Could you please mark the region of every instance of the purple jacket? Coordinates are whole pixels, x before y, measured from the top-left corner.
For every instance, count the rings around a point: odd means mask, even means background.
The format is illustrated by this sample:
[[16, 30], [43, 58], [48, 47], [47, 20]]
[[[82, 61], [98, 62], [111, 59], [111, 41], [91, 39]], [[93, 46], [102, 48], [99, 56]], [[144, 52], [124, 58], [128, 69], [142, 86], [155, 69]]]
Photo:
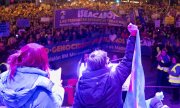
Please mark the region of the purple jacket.
[[121, 95], [122, 91], [122, 86], [126, 79], [129, 75], [131, 73], [132, 61], [134, 51], [135, 43], [135, 37], [131, 36], [130, 36], [128, 40], [126, 49], [125, 54], [125, 55], [122, 60], [117, 66], [115, 71], [111, 71], [111, 69], [106, 67], [95, 71], [90, 71], [86, 70], [83, 74], [79, 81], [77, 85], [77, 88], [75, 96], [73, 108], [121, 108], [123, 107]]

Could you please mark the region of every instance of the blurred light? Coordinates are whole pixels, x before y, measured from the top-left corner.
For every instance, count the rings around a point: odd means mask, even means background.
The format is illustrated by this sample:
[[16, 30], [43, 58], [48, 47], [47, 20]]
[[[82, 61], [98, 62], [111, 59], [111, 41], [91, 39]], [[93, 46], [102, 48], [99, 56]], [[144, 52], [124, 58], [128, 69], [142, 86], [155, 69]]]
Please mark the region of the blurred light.
[[139, 1], [132, 1], [126, 0], [128, 1], [123, 1], [121, 2], [126, 2], [135, 3], [139, 3]]
[[121, 0], [121, 2], [129, 2], [129, 0]]
[[72, 0], [68, 0], [66, 1], [70, 1]]
[[121, 0], [116, 0], [116, 4], [117, 2], [119, 5], [120, 1]]
[[42, 1], [43, 0], [39, 0], [40, 4]]

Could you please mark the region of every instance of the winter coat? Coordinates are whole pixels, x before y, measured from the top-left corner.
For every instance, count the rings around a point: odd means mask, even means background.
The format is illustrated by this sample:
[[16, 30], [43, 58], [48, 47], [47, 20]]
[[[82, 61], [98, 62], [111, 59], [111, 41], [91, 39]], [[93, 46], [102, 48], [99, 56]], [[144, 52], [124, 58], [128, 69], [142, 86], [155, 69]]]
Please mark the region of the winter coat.
[[130, 36], [128, 40], [126, 49], [125, 54], [125, 55], [120, 63], [119, 63], [114, 71], [113, 72], [111, 68], [105, 67], [103, 68], [95, 71], [91, 71], [87, 70], [84, 71], [82, 76], [78, 82], [74, 101], [73, 108], [121, 108], [123, 107], [121, 94], [122, 92], [122, 86], [126, 79], [129, 75], [131, 73], [132, 61], [135, 44], [135, 37], [131, 36]]
[[3, 104], [8, 108], [59, 108], [61, 105], [63, 100], [64, 94], [64, 89], [59, 85], [52, 82], [48, 77], [48, 73], [39, 69], [30, 67], [18, 67], [16, 70], [16, 72], [13, 79], [10, 80], [8, 71], [5, 72], [0, 75], [0, 100], [1, 104]]

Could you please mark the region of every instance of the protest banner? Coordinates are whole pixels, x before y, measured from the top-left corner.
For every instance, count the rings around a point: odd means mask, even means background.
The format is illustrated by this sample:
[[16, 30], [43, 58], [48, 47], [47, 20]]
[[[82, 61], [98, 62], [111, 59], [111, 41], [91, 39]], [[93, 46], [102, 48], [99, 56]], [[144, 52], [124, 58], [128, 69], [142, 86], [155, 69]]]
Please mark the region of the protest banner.
[[174, 17], [170, 16], [166, 17], [165, 18], [164, 23], [165, 25], [174, 24], [175, 22], [175, 21]]
[[103, 36], [105, 37], [99, 37], [91, 38], [87, 40], [80, 40], [69, 42], [65, 42], [57, 44], [51, 45], [46, 46], [46, 47], [48, 51], [49, 57], [49, 61], [52, 62], [58, 61], [64, 59], [76, 56], [86, 53], [89, 53], [95, 49], [101, 49], [109, 52], [113, 52], [124, 53], [126, 44], [126, 40], [122, 38], [116, 38], [116, 39], [112, 41], [108, 36]]
[[55, 11], [54, 20], [54, 27], [57, 28], [61, 27], [62, 26], [76, 26], [84, 24], [100, 25], [118, 26], [121, 26], [126, 25], [126, 21], [121, 18], [117, 15], [111, 11], [100, 11], [96, 10], [82, 9], [69, 9], [67, 10], [57, 10]]
[[156, 28], [160, 27], [160, 20], [156, 20], [154, 21], [155, 25], [155, 29]]
[[50, 22], [51, 20], [51, 18], [49, 17], [41, 17], [40, 22]]
[[176, 23], [176, 27], [180, 27], [180, 21], [177, 21]]
[[[71, 41], [67, 42], [63, 42], [56, 44], [49, 45], [45, 46], [48, 52], [49, 62], [51, 66], [58, 66], [59, 63], [67, 60], [70, 58], [72, 59], [73, 57], [84, 56], [82, 55], [86, 53], [90, 53], [93, 51], [97, 49], [100, 49], [108, 52], [109, 53], [117, 53], [121, 55], [123, 55], [125, 51], [126, 47], [126, 39], [125, 39], [121, 37], [111, 38], [108, 36], [104, 36], [100, 37], [95, 37], [87, 39], [81, 40]], [[152, 52], [148, 50], [150, 50], [149, 48], [151, 47], [143, 47], [142, 45], [142, 55], [147, 55], [145, 52], [149, 51], [148, 52], [148, 56]]]
[[18, 20], [17, 18], [16, 25], [16, 26], [22, 28], [26, 27], [30, 27], [30, 23], [29, 19], [19, 18]]
[[9, 22], [1, 22], [0, 25], [0, 37], [6, 37], [10, 35], [10, 26]]

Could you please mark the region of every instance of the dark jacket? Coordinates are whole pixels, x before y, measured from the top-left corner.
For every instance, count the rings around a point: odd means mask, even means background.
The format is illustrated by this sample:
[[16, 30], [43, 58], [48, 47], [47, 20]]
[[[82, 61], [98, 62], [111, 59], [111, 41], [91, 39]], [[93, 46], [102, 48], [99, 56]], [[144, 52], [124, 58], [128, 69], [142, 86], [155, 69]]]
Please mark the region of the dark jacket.
[[75, 96], [73, 108], [121, 108], [123, 107], [121, 95], [122, 86], [126, 79], [129, 75], [131, 71], [133, 54], [135, 45], [135, 37], [130, 36], [128, 40], [126, 49], [125, 54], [125, 55], [122, 60], [118, 65], [115, 70], [116, 71], [111, 71], [111, 69], [106, 67], [105, 68], [94, 71], [90, 71], [86, 70], [83, 74], [79, 81], [77, 85], [77, 88]]

